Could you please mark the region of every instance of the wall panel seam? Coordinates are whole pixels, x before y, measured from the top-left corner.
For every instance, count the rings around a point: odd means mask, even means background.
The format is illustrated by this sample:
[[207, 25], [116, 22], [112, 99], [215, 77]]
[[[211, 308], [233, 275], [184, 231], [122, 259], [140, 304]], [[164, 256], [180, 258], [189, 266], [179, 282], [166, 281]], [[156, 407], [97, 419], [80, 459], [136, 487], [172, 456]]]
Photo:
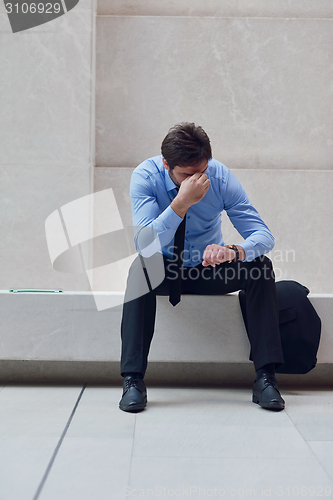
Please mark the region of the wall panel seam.
[[189, 19], [238, 19], [269, 20], [289, 20], [302, 21], [306, 20], [311, 21], [333, 21], [333, 17], [331, 18], [327, 18], [295, 17], [287, 17], [289, 16], [281, 17], [267, 17], [245, 16], [192, 16], [176, 15], [172, 16], [168, 15], [124, 15], [102, 14], [97, 14], [96, 18], [97, 17], [127, 18], [161, 18], [176, 19], [174, 18]]

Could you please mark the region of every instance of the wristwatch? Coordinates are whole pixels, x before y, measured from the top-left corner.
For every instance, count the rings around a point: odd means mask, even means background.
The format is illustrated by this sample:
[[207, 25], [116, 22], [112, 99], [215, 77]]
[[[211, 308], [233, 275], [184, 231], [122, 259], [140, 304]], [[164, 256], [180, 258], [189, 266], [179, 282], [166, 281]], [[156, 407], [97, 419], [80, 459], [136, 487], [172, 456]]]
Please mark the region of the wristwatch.
[[239, 251], [237, 247], [235, 246], [237, 245], [227, 245], [226, 247], [235, 251], [235, 255], [236, 254], [234, 259], [227, 262], [230, 263], [235, 263], [239, 261]]

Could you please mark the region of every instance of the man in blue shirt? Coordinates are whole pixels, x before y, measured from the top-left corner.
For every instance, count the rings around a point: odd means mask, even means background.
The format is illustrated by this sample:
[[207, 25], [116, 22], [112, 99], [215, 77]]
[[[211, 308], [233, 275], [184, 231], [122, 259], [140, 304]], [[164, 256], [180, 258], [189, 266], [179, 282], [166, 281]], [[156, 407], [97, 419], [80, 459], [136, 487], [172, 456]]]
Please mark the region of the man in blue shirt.
[[[274, 237], [250, 202], [242, 186], [226, 166], [213, 158], [209, 139], [204, 130], [192, 123], [185, 122], [172, 127], [162, 142], [161, 155], [144, 161], [133, 171], [130, 189], [134, 224], [137, 228], [136, 243], [139, 255], [132, 265], [129, 273], [123, 311], [121, 330], [122, 342], [121, 373], [124, 378], [123, 393], [119, 406], [123, 411], [135, 412], [143, 410], [147, 403], [147, 391], [143, 380], [147, 366], [149, 348], [153, 337], [156, 308], [156, 295], [169, 295], [171, 304], [176, 305], [180, 300], [181, 294], [220, 295], [243, 289], [246, 295], [247, 330], [251, 346], [250, 358], [254, 363], [257, 376], [254, 383], [252, 401], [267, 409], [278, 411], [284, 409], [284, 401], [280, 395], [275, 377], [275, 369], [283, 363], [283, 358], [278, 321], [278, 307], [272, 262], [264, 255], [274, 247]], [[244, 240], [236, 245], [225, 245], [221, 230], [221, 213], [225, 209], [231, 221]], [[165, 274], [163, 281], [156, 287], [152, 286], [155, 277], [148, 271], [155, 268], [162, 258]], [[147, 245], [147, 231], [159, 237]]]

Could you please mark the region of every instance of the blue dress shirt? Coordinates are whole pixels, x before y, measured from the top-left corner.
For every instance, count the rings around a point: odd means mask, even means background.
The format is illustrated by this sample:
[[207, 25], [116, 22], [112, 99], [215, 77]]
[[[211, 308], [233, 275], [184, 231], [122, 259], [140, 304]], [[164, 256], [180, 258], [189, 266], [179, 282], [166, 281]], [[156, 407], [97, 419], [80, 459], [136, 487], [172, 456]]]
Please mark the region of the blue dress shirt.
[[[208, 163], [206, 173], [210, 181], [209, 189], [203, 198], [188, 209], [186, 217], [185, 242], [184, 248], [183, 265], [187, 267], [193, 267], [201, 263], [203, 254], [207, 245], [214, 244], [225, 246], [221, 229], [221, 212], [225, 210], [234, 227], [245, 240], [237, 244], [243, 247], [246, 255], [245, 261], [249, 261], [270, 251], [274, 246], [274, 237], [250, 202], [246, 193], [240, 183], [228, 168], [220, 162], [212, 158]], [[157, 232], [162, 249], [163, 254], [172, 258], [174, 237], [176, 230], [183, 219], [174, 212], [169, 204], [177, 194], [177, 187], [169, 175], [169, 171], [165, 169], [160, 155], [146, 160], [135, 168], [131, 177], [130, 192], [134, 226], [151, 227]]]

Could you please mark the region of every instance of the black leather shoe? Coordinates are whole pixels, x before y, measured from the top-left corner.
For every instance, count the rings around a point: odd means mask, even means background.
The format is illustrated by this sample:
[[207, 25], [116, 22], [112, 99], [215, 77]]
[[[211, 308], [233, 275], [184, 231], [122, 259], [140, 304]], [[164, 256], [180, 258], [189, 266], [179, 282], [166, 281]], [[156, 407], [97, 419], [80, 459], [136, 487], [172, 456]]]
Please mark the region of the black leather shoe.
[[123, 385], [123, 393], [122, 398], [119, 404], [119, 408], [124, 411], [136, 413], [137, 412], [144, 410], [147, 404], [147, 392], [145, 384], [143, 380], [139, 378], [136, 378], [130, 375], [129, 375], [124, 378]]
[[275, 376], [267, 373], [263, 373], [259, 379], [254, 382], [253, 391], [252, 401], [257, 404], [259, 404], [262, 408], [275, 411], [279, 411], [283, 410], [285, 406], [285, 402], [279, 393], [278, 384]]

